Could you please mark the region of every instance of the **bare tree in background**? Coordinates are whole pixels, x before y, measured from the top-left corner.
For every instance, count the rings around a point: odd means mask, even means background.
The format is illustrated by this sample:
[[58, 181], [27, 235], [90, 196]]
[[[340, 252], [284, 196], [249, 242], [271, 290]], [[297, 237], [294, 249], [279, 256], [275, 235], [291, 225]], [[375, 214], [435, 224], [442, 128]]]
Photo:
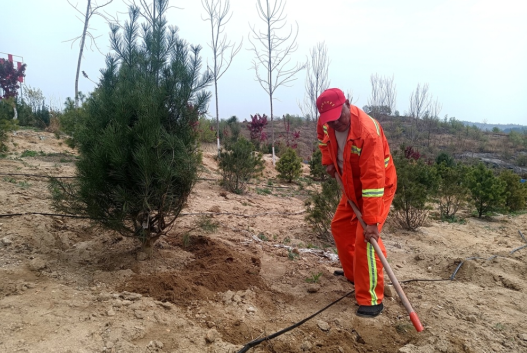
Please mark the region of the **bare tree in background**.
[[377, 118], [382, 115], [390, 115], [395, 111], [396, 97], [396, 87], [394, 83], [394, 76], [390, 77], [386, 77], [375, 74], [370, 76], [372, 88], [371, 95], [368, 101], [368, 106], [366, 107], [367, 113], [371, 115], [375, 118]]
[[[310, 55], [306, 64], [306, 69], [305, 94], [303, 104], [299, 106], [309, 125], [310, 121], [314, 121], [316, 127], [318, 112], [316, 104], [316, 100], [321, 93], [329, 87], [330, 82], [328, 77], [329, 65], [329, 59], [327, 53], [327, 47], [325, 42], [320, 42], [310, 49]], [[314, 135], [313, 141], [316, 141], [316, 128], [313, 129]]]
[[91, 43], [100, 51], [95, 41], [96, 37], [95, 38], [89, 30], [89, 22], [91, 18], [95, 15], [99, 16], [103, 18], [108, 21], [108, 15], [99, 11], [106, 6], [113, 2], [113, 0], [108, 0], [104, 3], [98, 6], [97, 1], [87, 0], [87, 7], [85, 13], [79, 10], [76, 5], [74, 5], [68, 0], [68, 2], [84, 19], [79, 18], [83, 24], [83, 30], [81, 35], [77, 37], [73, 38], [67, 41], [72, 41], [72, 45], [78, 40], [80, 39], [80, 47], [77, 67], [75, 81], [75, 104], [78, 108], [78, 83], [79, 77], [82, 58], [85, 45], [86, 35], [91, 39]]
[[429, 88], [428, 82], [421, 87], [421, 84], [418, 84], [416, 90], [411, 93], [410, 99], [409, 116], [414, 120], [415, 124], [415, 131], [412, 127], [410, 139], [414, 141], [418, 138], [419, 124], [419, 119], [422, 119], [424, 115], [428, 113], [431, 103], [431, 97], [428, 90]]
[[229, 14], [230, 5], [229, 0], [224, 1], [220, 0], [202, 0], [202, 5], [206, 12], [208, 17], [203, 21], [209, 21], [211, 28], [211, 41], [209, 45], [213, 53], [213, 71], [215, 95], [217, 132], [217, 141], [218, 155], [220, 152], [220, 138], [218, 92], [218, 81], [231, 65], [233, 59], [240, 51], [243, 39], [238, 46], [228, 41], [226, 35], [222, 35], [224, 31], [224, 27], [229, 21], [233, 13]]
[[439, 115], [442, 109], [442, 105], [437, 98], [432, 103], [432, 99], [430, 99], [429, 111], [425, 115], [423, 119], [427, 133], [427, 146], [430, 147], [431, 134], [434, 129], [438, 127], [439, 123]]
[[[286, 26], [286, 17], [284, 13], [285, 4], [283, 0], [271, 0], [272, 6], [269, 0], [257, 0], [256, 6], [259, 18], [265, 23], [265, 29], [258, 31], [251, 25], [252, 39], [250, 35], [249, 40], [252, 46], [250, 50], [254, 51], [253, 68], [255, 71], [256, 79], [269, 96], [272, 136], [272, 155], [273, 167], [275, 164], [275, 145], [273, 109], [273, 99], [276, 89], [282, 85], [286, 86], [295, 79], [294, 75], [301, 70], [305, 68], [305, 64], [288, 65], [291, 60], [290, 55], [297, 50], [298, 46], [296, 41], [298, 34], [298, 23], [294, 32], [292, 25], [288, 34], [282, 36], [278, 32]], [[259, 70], [262, 66], [264, 73]]]

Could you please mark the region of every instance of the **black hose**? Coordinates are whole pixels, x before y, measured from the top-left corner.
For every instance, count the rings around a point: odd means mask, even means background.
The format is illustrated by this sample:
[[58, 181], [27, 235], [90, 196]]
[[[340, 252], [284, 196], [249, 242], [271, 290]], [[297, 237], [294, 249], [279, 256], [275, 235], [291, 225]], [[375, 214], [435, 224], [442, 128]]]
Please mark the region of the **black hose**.
[[258, 339], [252, 341], [246, 344], [238, 353], [242, 353], [247, 352], [251, 348], [259, 344], [264, 341], [272, 339], [281, 335], [301, 325], [338, 302], [347, 297], [355, 292], [355, 290], [353, 290], [320, 310], [310, 316], [295, 324], [275, 333], [265, 337]]

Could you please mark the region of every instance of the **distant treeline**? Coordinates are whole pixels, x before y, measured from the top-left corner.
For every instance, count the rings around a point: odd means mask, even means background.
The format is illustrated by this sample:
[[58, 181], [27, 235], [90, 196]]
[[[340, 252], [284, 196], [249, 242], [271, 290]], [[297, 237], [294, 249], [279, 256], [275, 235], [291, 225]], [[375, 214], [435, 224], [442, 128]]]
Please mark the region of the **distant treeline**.
[[527, 131], [527, 126], [512, 124], [497, 124], [477, 123], [465, 121], [462, 121], [463, 124], [467, 126], [475, 126], [482, 130], [492, 131], [493, 129], [497, 128], [502, 132], [508, 133], [512, 131], [521, 132]]

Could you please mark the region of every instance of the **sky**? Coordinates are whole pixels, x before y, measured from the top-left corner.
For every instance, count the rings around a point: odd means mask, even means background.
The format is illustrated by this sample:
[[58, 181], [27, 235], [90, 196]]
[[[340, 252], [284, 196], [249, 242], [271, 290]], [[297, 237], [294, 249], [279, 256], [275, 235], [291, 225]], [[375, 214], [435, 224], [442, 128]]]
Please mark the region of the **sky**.
[[[286, 27], [277, 34], [285, 34], [298, 24], [297, 51], [290, 56], [292, 64], [306, 62], [311, 48], [323, 41], [328, 49], [330, 87], [337, 87], [353, 94], [353, 104], [362, 107], [367, 104], [371, 91], [370, 77], [375, 74], [386, 77], [394, 77], [397, 95], [396, 110], [403, 114], [409, 110], [409, 98], [418, 85], [429, 84], [429, 93], [443, 105], [439, 117], [454, 117], [459, 120], [495, 124], [527, 124], [527, 0], [335, 0], [331, 1], [309, 0], [285, 0]], [[74, 97], [74, 84], [79, 51], [79, 40], [73, 44], [66, 41], [81, 35], [83, 27], [79, 13], [64, 0], [16, 0], [2, 6], [2, 30], [0, 34], [0, 57], [7, 57], [6, 53], [15, 55], [14, 59], [27, 64], [25, 85], [42, 90], [51, 107], [62, 107], [66, 97]], [[227, 39], [237, 43], [243, 40], [242, 49], [218, 83], [219, 115], [223, 120], [236, 115], [241, 122], [255, 113], [270, 115], [269, 97], [256, 80], [252, 64], [254, 56], [249, 40], [250, 28], [264, 29], [264, 22], [257, 17], [256, 0], [229, 0], [232, 16], [224, 28]], [[167, 14], [168, 23], [179, 27], [179, 36], [192, 44], [200, 44], [203, 48], [201, 53], [204, 64], [212, 63], [210, 23], [203, 21], [205, 13], [200, 0], [170, 0], [172, 7]], [[100, 70], [105, 67], [105, 56], [109, 51], [109, 26], [103, 18], [95, 17], [90, 21], [90, 28], [100, 52], [88, 40], [80, 68], [94, 81], [99, 82]], [[306, 70], [299, 72], [289, 87], [281, 86], [275, 92], [274, 117], [286, 114], [303, 115], [298, 105], [304, 101]], [[121, 0], [115, 0], [105, 10], [121, 20], [126, 20], [127, 5]], [[85, 93], [92, 92], [97, 85], [80, 75], [79, 90]], [[87, 0], [69, 0], [84, 12]], [[214, 97], [209, 105], [209, 113], [215, 117]]]

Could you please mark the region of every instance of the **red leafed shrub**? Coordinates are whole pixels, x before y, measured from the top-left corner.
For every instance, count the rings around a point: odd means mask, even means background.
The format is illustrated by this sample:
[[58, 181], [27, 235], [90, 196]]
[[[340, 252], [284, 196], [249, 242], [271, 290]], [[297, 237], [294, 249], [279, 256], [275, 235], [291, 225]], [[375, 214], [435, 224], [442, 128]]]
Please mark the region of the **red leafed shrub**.
[[267, 135], [263, 130], [268, 122], [267, 117], [264, 113], [262, 116], [260, 114], [251, 115], [251, 120], [247, 126], [250, 132], [250, 136], [251, 140], [255, 141], [262, 142], [267, 140]]
[[404, 150], [404, 154], [406, 159], [410, 159], [417, 160], [421, 157], [421, 154], [411, 146], [407, 146]]

